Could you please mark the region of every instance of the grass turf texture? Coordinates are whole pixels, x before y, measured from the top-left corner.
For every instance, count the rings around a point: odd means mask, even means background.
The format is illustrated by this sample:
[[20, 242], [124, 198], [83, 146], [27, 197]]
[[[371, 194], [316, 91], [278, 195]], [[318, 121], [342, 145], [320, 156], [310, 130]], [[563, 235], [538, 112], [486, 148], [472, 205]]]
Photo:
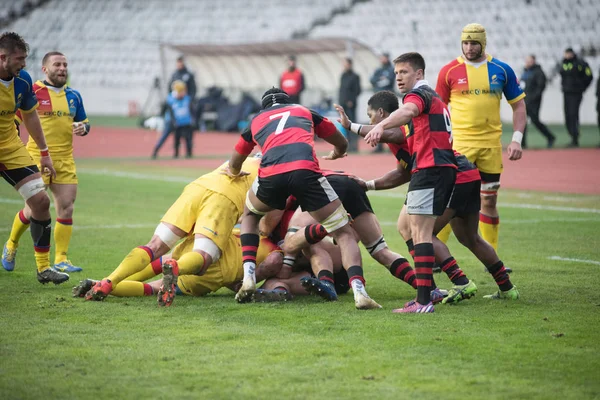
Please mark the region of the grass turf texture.
[[[14, 273], [0, 270], [0, 298], [2, 322], [0, 329], [0, 399], [121, 398], [272, 398], [419, 398], [439, 396], [446, 398], [594, 398], [600, 396], [598, 341], [600, 301], [598, 265], [547, 260], [552, 255], [600, 261], [599, 214], [521, 209], [512, 207], [522, 203], [599, 209], [599, 196], [544, 195], [503, 190], [500, 197], [502, 221], [500, 245], [502, 261], [514, 269], [513, 280], [522, 292], [520, 302], [489, 302], [481, 296], [495, 291], [495, 286], [480, 264], [452, 238], [449, 245], [461, 266], [480, 288], [477, 296], [456, 306], [437, 306], [435, 315], [395, 315], [389, 312], [414, 296], [412, 289], [396, 280], [362, 251], [369, 294], [385, 308], [373, 311], [355, 311], [351, 293], [334, 303], [324, 303], [315, 297], [299, 298], [287, 304], [235, 304], [232, 293], [225, 290], [201, 299], [178, 296], [170, 309], [158, 309], [155, 298], [108, 298], [104, 303], [94, 303], [72, 298], [70, 288], [85, 277], [100, 278], [108, 274], [133, 247], [146, 243], [162, 215], [178, 195], [185, 183], [167, 181], [172, 176], [192, 179], [200, 172], [145, 167], [134, 172], [159, 175], [161, 182], [85, 173], [98, 166], [99, 161], [78, 161], [81, 173], [70, 258], [85, 269], [60, 286], [37, 283], [29, 233], [24, 234]], [[394, 229], [404, 190], [371, 195], [391, 248], [407, 255], [406, 247]], [[20, 207], [18, 194], [5, 184], [0, 186], [0, 237], [4, 243], [13, 217]], [[448, 279], [436, 274], [439, 286], [449, 288]], [[107, 169], [121, 170], [125, 166], [115, 163]], [[114, 225], [135, 225], [139, 227], [117, 229]]]

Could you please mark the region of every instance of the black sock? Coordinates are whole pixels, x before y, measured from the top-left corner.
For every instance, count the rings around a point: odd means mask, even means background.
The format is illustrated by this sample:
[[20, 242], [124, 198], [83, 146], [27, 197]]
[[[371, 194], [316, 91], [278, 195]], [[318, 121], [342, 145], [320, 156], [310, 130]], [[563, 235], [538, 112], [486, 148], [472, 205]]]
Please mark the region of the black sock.
[[430, 296], [430, 292], [432, 289], [432, 269], [434, 261], [435, 261], [433, 243], [419, 243], [414, 246], [415, 252], [415, 264], [417, 288], [417, 302], [422, 305], [426, 305], [431, 301]]
[[487, 267], [488, 270], [493, 277], [499, 287], [501, 291], [507, 291], [513, 288], [513, 284], [511, 282], [508, 274], [506, 270], [502, 261], [498, 261], [498, 262], [492, 265]]

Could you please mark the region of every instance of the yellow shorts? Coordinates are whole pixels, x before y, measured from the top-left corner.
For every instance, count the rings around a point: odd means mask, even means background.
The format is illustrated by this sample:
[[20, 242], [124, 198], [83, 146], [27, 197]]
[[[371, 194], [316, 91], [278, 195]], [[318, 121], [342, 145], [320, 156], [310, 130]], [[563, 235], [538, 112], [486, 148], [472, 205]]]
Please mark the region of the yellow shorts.
[[222, 194], [216, 193], [199, 185], [189, 184], [180, 196], [161, 219], [162, 222], [171, 224], [188, 233], [192, 231], [197, 234], [201, 234], [212, 240], [219, 248], [223, 252], [226, 246], [234, 226], [240, 217], [240, 213], [237, 206]]
[[35, 165], [34, 161], [31, 157], [24, 144], [18, 138], [5, 145], [0, 146], [0, 170], [10, 170], [22, 168]]
[[[56, 171], [56, 178], [53, 178], [47, 175], [41, 174], [45, 184], [48, 185], [52, 183], [55, 184], [78, 184], [78, 179], [76, 173], [76, 168], [74, 159], [72, 158], [63, 158], [53, 159], [53, 164]], [[32, 157], [41, 171], [40, 161], [39, 157]]]
[[[237, 267], [240, 267], [241, 251], [236, 249], [237, 245], [236, 241], [231, 234], [228, 237], [228, 246], [219, 261], [210, 265], [203, 275], [182, 275], [178, 277], [178, 286], [182, 293], [192, 296], [202, 296], [215, 291], [240, 279], [242, 275], [225, 276], [222, 266], [227, 267], [233, 264]], [[193, 251], [194, 239], [194, 234], [189, 235], [174, 248], [172, 255], [173, 259], [178, 259], [184, 254]]]
[[489, 174], [501, 174], [503, 170], [502, 151], [502, 147], [486, 148], [480, 148], [465, 146], [454, 143], [453, 148], [458, 152], [466, 156], [468, 160], [474, 163], [481, 172]]

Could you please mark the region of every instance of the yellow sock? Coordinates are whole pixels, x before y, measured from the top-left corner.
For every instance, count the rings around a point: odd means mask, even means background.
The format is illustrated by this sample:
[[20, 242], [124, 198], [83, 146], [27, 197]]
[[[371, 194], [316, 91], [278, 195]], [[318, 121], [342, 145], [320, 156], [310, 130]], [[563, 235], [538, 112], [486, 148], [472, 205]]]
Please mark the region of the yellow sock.
[[61, 262], [67, 260], [67, 255], [68, 249], [72, 234], [72, 219], [63, 219], [57, 218], [56, 223], [54, 228], [55, 252], [55, 264], [59, 264]]
[[499, 217], [493, 217], [485, 215], [480, 213], [480, 217], [479, 230], [480, 228], [482, 238], [485, 240], [497, 251], [498, 246], [499, 230]]
[[162, 273], [162, 257], [153, 261], [149, 264], [141, 271], [134, 274], [128, 277], [127, 280], [141, 282], [145, 281]]
[[50, 257], [49, 248], [46, 250], [39, 251], [37, 247], [35, 247], [35, 252], [34, 254], [37, 268], [38, 272], [41, 272], [46, 269], [50, 267]]
[[121, 281], [118, 285], [114, 286], [110, 294], [114, 296], [123, 297], [136, 297], [149, 296], [154, 294], [151, 285], [140, 282], [125, 280], [126, 281]]
[[121, 263], [107, 278], [113, 283], [113, 287], [117, 285], [128, 277], [143, 270], [151, 261], [151, 250], [144, 246], [139, 246], [141, 247], [134, 248], [124, 259]]
[[11, 249], [15, 249], [18, 247], [18, 243], [20, 239], [24, 232], [28, 229], [30, 225], [30, 221], [26, 218], [22, 210], [16, 214], [14, 218], [12, 227], [7, 245]]
[[50, 219], [43, 221], [32, 218], [30, 219], [31, 225], [31, 229], [30, 231], [34, 246], [34, 255], [38, 272], [41, 272], [50, 267], [50, 252], [51, 230], [51, 221]]
[[199, 253], [193, 251], [186, 253], [177, 260], [179, 271], [179, 275], [186, 275], [197, 274], [201, 272], [204, 266], [205, 261], [203, 256]]
[[451, 225], [449, 224], [448, 224], [437, 234], [437, 238], [444, 243], [448, 243], [447, 242], [452, 231]]

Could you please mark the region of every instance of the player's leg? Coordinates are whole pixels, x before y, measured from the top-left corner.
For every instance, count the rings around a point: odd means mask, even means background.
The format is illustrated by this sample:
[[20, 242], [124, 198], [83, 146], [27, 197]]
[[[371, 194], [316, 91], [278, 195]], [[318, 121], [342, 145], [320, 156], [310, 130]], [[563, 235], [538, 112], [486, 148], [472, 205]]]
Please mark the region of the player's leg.
[[385, 241], [381, 227], [375, 214], [371, 212], [365, 212], [354, 218], [353, 227], [358, 234], [361, 241], [371, 256], [379, 263], [387, 268], [394, 277], [403, 281], [416, 289], [416, 278], [415, 273], [407, 259], [390, 249]]
[[337, 300], [337, 294], [335, 288], [334, 265], [342, 266], [340, 247], [333, 244], [332, 240], [324, 240], [320, 242], [303, 249], [303, 253], [310, 263], [314, 276], [309, 275], [302, 278], [300, 282], [307, 292], [317, 295], [328, 301], [333, 301]]
[[253, 297], [255, 302], [275, 302], [288, 301], [297, 295], [308, 295], [309, 293], [304, 287], [301, 282], [302, 279], [310, 277], [310, 273], [305, 271], [300, 272], [294, 272], [290, 277], [285, 279], [276, 277], [270, 278], [264, 282], [260, 289], [257, 289]]
[[183, 134], [181, 127], [176, 127], [174, 133], [174, 158], [178, 158], [179, 156], [180, 141], [181, 141]]
[[191, 158], [193, 153], [193, 135], [194, 131], [192, 126], [187, 126], [185, 127], [184, 128], [184, 135], [186, 146], [186, 156], [187, 158]]
[[[499, 291], [495, 294], [493, 298], [503, 298], [518, 299], [519, 293], [510, 280], [508, 273], [504, 265], [491, 245], [478, 235], [478, 217], [476, 211], [461, 217], [456, 218], [451, 221], [452, 228], [457, 238], [462, 245], [466, 247], [485, 265], [499, 287]], [[486, 295], [485, 298], [490, 298]]]
[[354, 292], [356, 308], [361, 309], [381, 308], [381, 306], [371, 299], [366, 292], [365, 283], [360, 252], [354, 231], [350, 225], [347, 213], [337, 195], [326, 178], [311, 171], [303, 176], [299, 174], [294, 177], [299, 180], [295, 187], [297, 191], [293, 194], [298, 200], [302, 208], [309, 212], [333, 237], [342, 250], [342, 263], [349, 276], [349, 282]]
[[72, 236], [73, 222], [73, 214], [74, 204], [77, 193], [77, 184], [66, 184], [50, 183], [50, 189], [53, 194], [57, 217], [54, 229], [55, 253], [54, 268], [63, 272], [77, 272], [83, 270], [79, 267], [73, 266], [69, 260], [67, 255], [70, 242]]
[[298, 208], [294, 213], [289, 222], [288, 229], [282, 247], [284, 254], [282, 276], [289, 275], [295, 263], [296, 257], [300, 251], [320, 242], [328, 234], [324, 227], [314, 219], [311, 214]]
[[482, 160], [478, 165], [480, 172], [482, 184], [481, 185], [481, 204], [479, 228], [481, 232], [482, 237], [497, 250], [498, 246], [499, 229], [500, 221], [497, 206], [498, 191], [500, 187], [500, 181], [502, 166], [502, 159], [501, 148], [497, 149], [489, 149], [490, 158]]
[[433, 236], [436, 218], [442, 216], [449, 202], [456, 178], [456, 170], [449, 168], [431, 168], [418, 171], [413, 174], [409, 186], [406, 205], [409, 218], [411, 236], [414, 242], [414, 254], [417, 288], [417, 297], [415, 302], [395, 311], [402, 313], [428, 313], [434, 311], [431, 299], [431, 291], [433, 287], [433, 281], [432, 270], [435, 259], [433, 243]]
[[260, 240], [258, 228], [259, 222], [261, 217], [274, 208], [283, 209], [287, 195], [281, 192], [273, 198], [276, 208], [266, 204], [256, 196], [260, 189], [261, 195], [266, 186], [270, 189], [272, 181], [257, 179], [248, 192], [243, 215], [242, 214], [241, 233], [242, 259], [244, 272], [244, 276], [242, 286], [236, 295], [236, 300], [241, 303], [250, 301], [252, 295], [256, 289], [256, 255]]
[[86, 300], [93, 300], [100, 301], [110, 294], [113, 288], [128, 277], [143, 270], [154, 260], [159, 258], [170, 251], [180, 239], [186, 235], [185, 231], [169, 223], [161, 222], [157, 227], [151, 239], [146, 245], [137, 247], [133, 249], [129, 253], [112, 273], [97, 283], [86, 295]]

